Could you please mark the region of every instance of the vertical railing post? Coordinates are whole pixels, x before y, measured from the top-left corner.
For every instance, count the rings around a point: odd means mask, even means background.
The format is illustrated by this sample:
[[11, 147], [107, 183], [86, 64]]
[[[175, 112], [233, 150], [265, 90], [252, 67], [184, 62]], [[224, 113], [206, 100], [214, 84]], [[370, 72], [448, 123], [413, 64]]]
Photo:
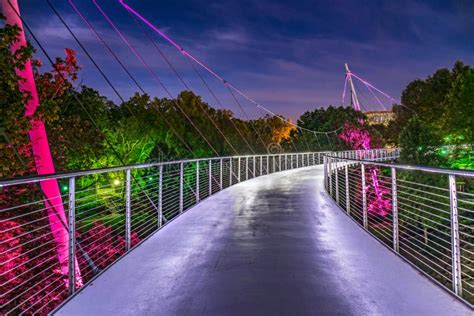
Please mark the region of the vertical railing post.
[[249, 179], [248, 174], [249, 169], [248, 162], [248, 157], [249, 156], [245, 157], [245, 173], [246, 175], [245, 180], [248, 180]]
[[332, 183], [332, 159], [331, 157], [327, 157], [328, 161], [328, 177], [329, 183], [328, 181], [329, 189], [329, 190], [331, 197], [333, 196]]
[[259, 170], [259, 175], [262, 176], [263, 174], [263, 158], [261, 155], [259, 158], [260, 162], [259, 168], [260, 172]]
[[213, 195], [212, 194], [212, 160], [209, 159], [208, 161], [209, 161], [208, 169], [209, 169], [208, 171], [209, 175], [208, 179], [209, 191], [209, 196]]
[[[162, 203], [163, 199], [163, 193], [162, 189], [163, 179], [163, 165], [160, 165], [159, 168], [159, 172], [158, 187], [159, 185], [158, 192], [158, 228], [160, 228], [162, 226], [163, 222], [163, 207]], [[199, 198], [199, 193], [197, 193], [198, 195]]]
[[238, 157], [238, 176], [237, 174], [238, 182], [242, 181], [241, 180], [241, 157]]
[[451, 231], [451, 242], [452, 264], [452, 278], [453, 290], [456, 295], [462, 296], [462, 285], [461, 262], [460, 248], [459, 229], [459, 217], [458, 210], [456, 180], [455, 175], [450, 174], [449, 177], [450, 201]]
[[296, 168], [299, 168], [299, 154], [296, 154]]
[[274, 154], [272, 157], [272, 171], [275, 172], [276, 172], [276, 157]]
[[125, 197], [126, 201], [125, 206], [125, 245], [126, 251], [130, 250], [131, 244], [131, 170], [127, 168], [126, 173], [126, 184]]
[[335, 164], [335, 193], [336, 203], [339, 204], [339, 184], [338, 177], [338, 161], [336, 161]]
[[230, 158], [229, 161], [229, 167], [230, 171], [229, 180], [229, 186], [232, 186], [233, 181], [232, 177], [233, 179], [233, 163], [232, 165], [233, 158]]
[[398, 206], [397, 185], [396, 170], [393, 166], [391, 169], [392, 192], [392, 207], [393, 229], [393, 249], [395, 252], [399, 252], [399, 229], [398, 210]]
[[69, 201], [68, 224], [68, 279], [68, 289], [69, 295], [74, 294], [75, 290], [76, 281], [75, 264], [75, 241], [76, 243], [75, 236], [75, 177], [71, 177], [69, 180]]
[[347, 214], [350, 214], [350, 200], [349, 183], [349, 179], [348, 164], [349, 163], [345, 162], [345, 185], [346, 203], [346, 210]]
[[257, 157], [253, 156], [253, 176], [255, 179], [256, 175], [256, 158]]
[[184, 209], [183, 198], [183, 192], [184, 174], [184, 163], [180, 163], [179, 183], [179, 213], [182, 213]]
[[365, 166], [362, 162], [361, 164], [361, 175], [362, 195], [362, 202], [363, 222], [363, 226], [366, 230], [368, 226], [367, 207], [366, 186], [365, 171]]
[[219, 164], [219, 185], [221, 191], [223, 188], [223, 160], [221, 157]]
[[293, 169], [293, 154], [291, 154], [290, 157], [290, 169]]
[[281, 159], [282, 155], [280, 153], [278, 156], [278, 164], [279, 172], [283, 171], [282, 170], [281, 165]]
[[200, 165], [199, 161], [200, 160], [196, 161], [196, 202], [197, 204], [200, 200]]
[[268, 175], [270, 173], [269, 166], [269, 160], [270, 156], [269, 155], [265, 156], [267, 157], [266, 161], [267, 173]]
[[328, 179], [327, 174], [328, 176], [327, 167], [327, 157], [325, 156], [323, 156], [323, 169], [324, 185], [327, 192], [328, 190]]

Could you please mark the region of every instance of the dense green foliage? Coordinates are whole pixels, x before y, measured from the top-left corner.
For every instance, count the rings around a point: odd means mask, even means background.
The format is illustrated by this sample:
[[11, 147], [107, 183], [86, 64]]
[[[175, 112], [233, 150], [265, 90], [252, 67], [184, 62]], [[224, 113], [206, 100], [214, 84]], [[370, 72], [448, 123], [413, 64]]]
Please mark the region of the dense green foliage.
[[437, 162], [439, 158], [437, 151], [442, 142], [429, 126], [417, 116], [413, 116], [407, 123], [401, 132], [399, 140], [400, 145], [403, 149], [400, 155], [400, 158], [403, 162], [416, 165], [438, 165]]
[[[395, 119], [392, 123], [384, 132], [385, 138], [393, 143], [398, 144], [404, 149], [425, 148], [431, 144], [435, 146], [452, 146], [447, 149], [438, 151], [438, 157], [431, 155], [422, 159], [424, 164], [453, 167], [455, 166], [467, 169], [474, 169], [474, 161], [472, 147], [474, 140], [474, 69], [457, 61], [452, 70], [446, 69], [440, 69], [425, 79], [417, 79], [408, 84], [402, 94], [401, 101], [402, 105], [395, 105], [393, 109], [395, 113]], [[421, 156], [413, 153], [407, 153], [401, 159], [405, 162], [416, 163]], [[425, 135], [415, 136], [415, 134], [421, 132], [420, 127]], [[464, 163], [459, 163], [460, 159]]]

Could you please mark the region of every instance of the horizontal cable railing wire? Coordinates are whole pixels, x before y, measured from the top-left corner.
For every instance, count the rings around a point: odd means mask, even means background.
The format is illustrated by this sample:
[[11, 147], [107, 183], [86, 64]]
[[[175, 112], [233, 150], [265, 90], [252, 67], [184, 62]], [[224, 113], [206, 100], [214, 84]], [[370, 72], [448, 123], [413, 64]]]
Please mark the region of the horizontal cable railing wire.
[[474, 171], [468, 171], [401, 165], [392, 162], [399, 157], [399, 149], [375, 149], [377, 150], [334, 152], [324, 155], [325, 189], [343, 211], [378, 240], [435, 281], [472, 307], [474, 297]]
[[[51, 311], [140, 243], [169, 222], [204, 199], [226, 188], [243, 181], [276, 172], [313, 165], [322, 164], [324, 152], [258, 155], [185, 160], [117, 167], [60, 174], [0, 180], [0, 286], [2, 290], [0, 298], [0, 315], [30, 314], [46, 314]], [[43, 180], [57, 180], [61, 191], [61, 196], [45, 200], [40, 187]], [[57, 210], [58, 197], [68, 221], [63, 221], [60, 216], [50, 216], [49, 209]], [[59, 256], [66, 256], [67, 267], [61, 266]], [[68, 242], [58, 244], [57, 237], [61, 237]]]

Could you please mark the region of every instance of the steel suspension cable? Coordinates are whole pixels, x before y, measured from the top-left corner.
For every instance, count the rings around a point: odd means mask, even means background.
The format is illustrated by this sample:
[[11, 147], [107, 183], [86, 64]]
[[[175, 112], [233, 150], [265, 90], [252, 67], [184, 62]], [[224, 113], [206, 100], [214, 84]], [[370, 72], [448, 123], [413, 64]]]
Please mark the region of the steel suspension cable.
[[[250, 102], [268, 112], [273, 113], [266, 108], [258, 102], [253, 99], [219, 75], [203, 62], [199, 59], [191, 54], [187, 51], [154, 25], [122, 0], [117, 1], [128, 11], [132, 13], [142, 21], [148, 26], [162, 37], [178, 50], [185, 56], [195, 62], [203, 68], [213, 76], [222, 82], [228, 89], [233, 91], [239, 94]], [[306, 130], [312, 132], [312, 130], [301, 127], [299, 127]], [[288, 122], [296, 127], [297, 125], [293, 123]]]
[[177, 70], [169, 60], [156, 42], [150, 35], [148, 31], [143, 26], [136, 18], [134, 15], [132, 15], [128, 10], [127, 12], [128, 14], [135, 23], [138, 27], [139, 26], [142, 31], [158, 52], [175, 74], [184, 86], [188, 91], [193, 91], [191, 90]]
[[141, 56], [133, 47], [127, 39], [118, 28], [111, 20], [108, 16], [99, 5], [96, 0], [92, 0], [92, 1], [99, 11], [123, 41], [133, 53], [135, 56], [146, 69], [164, 91], [169, 96], [171, 100], [185, 117], [193, 127], [199, 134], [211, 149], [217, 156], [221, 156], [214, 147], [205, 136], [183, 109], [182, 109], [177, 100], [175, 100], [170, 92], [156, 74]]
[[[216, 94], [214, 92], [210, 87], [204, 78], [196, 68], [193, 62], [186, 56], [186, 58], [194, 71], [200, 79], [201, 81], [213, 97], [222, 110], [225, 111], [225, 109], [222, 104], [222, 102], [218, 99]], [[229, 117], [229, 120], [234, 128], [235, 128], [239, 135], [249, 148], [253, 154], [256, 154], [254, 150], [247, 140], [243, 135], [239, 128], [236, 125], [232, 117]]]
[[255, 125], [253, 121], [251, 121], [248, 115], [244, 109], [243, 108], [241, 104], [238, 100], [233, 92], [230, 87], [226, 85], [226, 86], [232, 97], [244, 114], [247, 120], [259, 139], [262, 142], [264, 150], [266, 149], [266, 145], [257, 129], [256, 130]]
[[[135, 23], [138, 25], [147, 38], [152, 44], [175, 74], [187, 90], [192, 91], [186, 83], [182, 77], [166, 56], [154, 39], [150, 36], [148, 32], [139, 21], [137, 21], [136, 17], [127, 11], [127, 12]], [[214, 126], [216, 129], [222, 136], [227, 144], [228, 144], [237, 156], [239, 153], [228, 139], [220, 128], [214, 120], [202, 105], [202, 104], [198, 102], [198, 107], [206, 116]]]
[[[126, 104], [125, 100], [118, 91], [113, 85], [110, 80], [105, 74], [99, 66], [97, 62], [93, 59], [91, 55], [62, 17], [52, 4], [48, 0], [48, 3], [56, 15], [67, 29], [72, 36], [94, 65], [114, 91], [122, 102], [122, 104]], [[124, 70], [131, 78], [134, 83], [141, 89], [138, 83], [121, 61], [117, 57], [113, 51], [103, 40], [95, 29], [78, 9], [75, 5], [72, 0], [69, 0], [69, 3], [74, 10], [89, 27], [102, 44], [106, 47], [109, 52], [115, 59]], [[129, 111], [134, 118], [138, 121], [138, 119], [135, 114], [127, 104], [126, 106], [127, 110]], [[157, 147], [161, 154], [165, 157], [167, 156], [158, 145]], [[148, 131], [146, 136], [149, 136]]]
[[[113, 89], [117, 94], [123, 103], [123, 99], [111, 82], [92, 57], [87, 50], [78, 39], [66, 23], [62, 17], [49, 0], [46, 0], [49, 6], [62, 23], [73, 37], [95, 66], [99, 70], [101, 74], [107, 82]], [[47, 58], [53, 67], [54, 63], [52, 59], [22, 17], [21, 18], [17, 11], [16, 13], [22, 20], [25, 26]], [[92, 116], [82, 102], [74, 92], [73, 96], [80, 105], [81, 107], [86, 113], [90, 120], [99, 132], [103, 134], [100, 128]], [[109, 140], [104, 135], [104, 139], [116, 157], [122, 165], [126, 165], [121, 156]], [[147, 198], [151, 204], [155, 209], [159, 209], [158, 208], [145, 191]], [[141, 185], [132, 174], [132, 177], [139, 187], [141, 188]], [[62, 74], [58, 72], [58, 74], [64, 82], [66, 80]], [[9, 1], [9, 5], [13, 7]]]
[[[75, 11], [88, 26], [102, 44], [108, 51], [126, 73], [129, 77], [143, 94], [146, 94], [146, 92], [136, 79], [111, 48], [97, 31], [93, 26], [75, 5], [73, 1], [69, 0], [70, 4]], [[163, 118], [165, 122], [172, 131], [183, 144], [190, 153], [192, 153], [192, 150], [185, 140], [179, 134], [172, 125], [166, 118], [159, 108], [158, 106], [156, 109], [159, 115]], [[160, 151], [165, 157], [168, 156], [164, 154], [158, 146]], [[131, 111], [128, 105], [127, 108]]]
[[[26, 29], [30, 34], [48, 60], [51, 66], [54, 67], [54, 63], [51, 57], [39, 40], [28, 24], [15, 8], [9, 0], [7, 0], [9, 5], [21, 21]], [[96, 129], [100, 132], [100, 128], [77, 95], [73, 93], [73, 97], [84, 111]], [[92, 270], [96, 270], [95, 264], [89, 260], [90, 259], [87, 253], [83, 249], [78, 241], [78, 247], [79, 251], [83, 254], [86, 260], [91, 266]], [[119, 154], [108, 140], [105, 137], [105, 140], [110, 147], [113, 153], [116, 155], [117, 159], [122, 160]], [[48, 203], [55, 213], [58, 218], [60, 218], [57, 211], [55, 206], [50, 204], [48, 200]], [[66, 79], [62, 73], [58, 71], [58, 75], [64, 83]], [[68, 231], [68, 226], [64, 221], [60, 220], [61, 225]], [[154, 204], [150, 198], [148, 198], [151, 203], [154, 207]]]

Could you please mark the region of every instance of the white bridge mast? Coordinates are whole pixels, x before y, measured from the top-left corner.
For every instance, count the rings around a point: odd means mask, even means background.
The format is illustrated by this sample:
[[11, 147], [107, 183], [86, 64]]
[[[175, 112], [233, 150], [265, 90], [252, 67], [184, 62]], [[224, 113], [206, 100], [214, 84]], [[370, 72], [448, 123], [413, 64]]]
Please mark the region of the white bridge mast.
[[347, 63], [345, 63], [346, 75], [348, 78], [351, 88], [351, 104], [356, 110], [361, 111], [361, 109], [359, 101], [357, 95], [352, 79], [352, 75]]

